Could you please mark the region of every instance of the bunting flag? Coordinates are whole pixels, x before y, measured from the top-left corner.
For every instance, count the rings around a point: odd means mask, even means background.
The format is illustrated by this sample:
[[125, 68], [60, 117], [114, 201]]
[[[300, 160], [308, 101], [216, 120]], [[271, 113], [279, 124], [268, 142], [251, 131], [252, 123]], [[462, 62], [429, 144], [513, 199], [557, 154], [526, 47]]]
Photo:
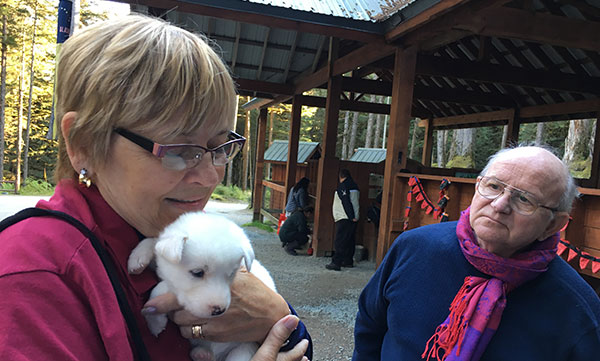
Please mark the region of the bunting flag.
[[579, 257], [579, 266], [582, 271], [587, 268], [590, 263], [591, 265], [592, 273], [597, 273], [600, 269], [600, 258], [595, 257], [573, 245], [567, 240], [561, 239], [558, 245], [557, 253], [560, 257], [567, 248], [568, 250], [567, 261], [571, 261], [578, 257]]
[[46, 137], [48, 139], [52, 139], [56, 140], [58, 135], [57, 123], [55, 120], [55, 105], [56, 101], [55, 97], [56, 83], [56, 70], [60, 57], [60, 52], [62, 45], [69, 37], [73, 32], [75, 24], [75, 16], [78, 12], [77, 7], [77, 3], [72, 0], [59, 0], [57, 27], [57, 41], [54, 80], [53, 95], [51, 112], [48, 133]]
[[405, 219], [403, 227], [404, 230], [408, 229], [409, 224], [408, 222], [410, 210], [412, 209], [411, 204], [413, 197], [420, 205], [420, 209], [424, 210], [427, 215], [432, 214], [435, 219], [440, 219], [440, 222], [444, 222], [448, 220], [448, 214], [444, 212], [446, 206], [450, 198], [446, 195], [447, 189], [451, 182], [444, 178], [441, 182], [439, 196], [437, 205], [432, 202], [426, 194], [420, 181], [416, 176], [411, 176], [408, 181], [409, 189], [407, 193], [407, 199], [408, 205], [405, 210]]

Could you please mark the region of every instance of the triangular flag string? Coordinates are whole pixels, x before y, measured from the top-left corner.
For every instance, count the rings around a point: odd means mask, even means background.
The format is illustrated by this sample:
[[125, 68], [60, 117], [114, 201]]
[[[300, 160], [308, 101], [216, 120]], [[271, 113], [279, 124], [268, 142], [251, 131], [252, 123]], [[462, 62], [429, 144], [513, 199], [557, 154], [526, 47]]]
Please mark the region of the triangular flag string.
[[450, 198], [446, 195], [446, 191], [451, 182], [444, 178], [441, 182], [438, 202], [436, 206], [428, 197], [419, 179], [415, 176], [411, 176], [408, 181], [409, 189], [407, 193], [407, 199], [408, 205], [405, 210], [405, 217], [403, 229], [407, 231], [409, 224], [409, 215], [412, 208], [411, 203], [414, 197], [415, 201], [421, 204], [419, 208], [425, 210], [426, 215], [432, 214], [435, 219], [440, 219], [440, 222], [444, 222], [448, 220], [448, 214], [444, 212], [446, 205]]
[[576, 257], [580, 257], [579, 262], [579, 266], [582, 270], [586, 268], [591, 263], [592, 272], [597, 273], [600, 269], [600, 258], [595, 257], [573, 245], [567, 240], [561, 239], [558, 244], [557, 253], [559, 256], [563, 254], [566, 249], [569, 249], [567, 261], [572, 261]]

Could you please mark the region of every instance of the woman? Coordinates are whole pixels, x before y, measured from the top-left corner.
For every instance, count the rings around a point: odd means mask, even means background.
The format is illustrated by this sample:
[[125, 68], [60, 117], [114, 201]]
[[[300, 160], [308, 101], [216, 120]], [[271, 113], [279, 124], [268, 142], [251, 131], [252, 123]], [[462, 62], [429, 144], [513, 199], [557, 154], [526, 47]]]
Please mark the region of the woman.
[[[111, 259], [149, 355], [155, 360], [188, 360], [189, 338], [195, 337], [215, 341], [265, 341], [254, 360], [300, 360], [309, 343], [300, 339], [309, 337], [301, 323], [291, 337], [287, 352], [277, 352], [298, 321], [284, 300], [247, 272], [238, 274], [233, 284], [231, 309], [222, 317], [200, 320], [181, 310], [170, 313], [173, 321], [158, 338], [152, 337], [141, 314], [178, 309], [178, 304], [167, 298], [145, 305], [149, 292], [157, 282], [155, 274], [149, 270], [137, 276], [127, 275], [127, 257], [141, 238], [157, 236], [160, 230], [184, 212], [202, 210], [216, 186], [223, 178], [226, 163], [235, 155], [245, 140], [231, 131], [235, 115], [235, 90], [227, 68], [202, 38], [160, 20], [139, 16], [128, 16], [89, 27], [76, 34], [63, 45], [57, 76], [57, 95], [56, 114], [61, 127], [56, 175], [58, 182], [53, 198], [37, 203], [39, 208], [62, 211], [76, 218], [92, 231]], [[135, 360], [132, 340], [105, 269], [88, 238], [63, 220], [47, 217], [36, 217], [21, 221], [0, 233], [0, 294], [0, 321], [5, 331], [0, 338], [0, 360], [39, 359], [70, 360]]]
[[299, 209], [303, 209], [307, 207], [308, 203], [308, 186], [310, 182], [309, 178], [303, 177], [292, 188], [288, 196], [287, 203], [285, 209], [286, 213], [286, 217], [290, 216], [295, 210]]

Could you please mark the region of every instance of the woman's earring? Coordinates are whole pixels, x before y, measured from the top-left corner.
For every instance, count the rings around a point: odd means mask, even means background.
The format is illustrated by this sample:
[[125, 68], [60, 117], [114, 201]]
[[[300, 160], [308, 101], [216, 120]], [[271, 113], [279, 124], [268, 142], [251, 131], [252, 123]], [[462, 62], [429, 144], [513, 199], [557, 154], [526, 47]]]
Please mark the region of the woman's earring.
[[84, 185], [88, 188], [91, 186], [92, 182], [88, 175], [88, 172], [86, 168], [82, 168], [79, 174], [79, 184], [86, 184]]

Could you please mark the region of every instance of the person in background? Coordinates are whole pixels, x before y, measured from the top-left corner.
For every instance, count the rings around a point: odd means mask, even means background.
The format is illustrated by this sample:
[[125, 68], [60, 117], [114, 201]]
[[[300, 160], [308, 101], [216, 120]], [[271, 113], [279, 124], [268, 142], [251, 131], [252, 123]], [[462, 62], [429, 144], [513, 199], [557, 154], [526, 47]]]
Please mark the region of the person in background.
[[[228, 69], [203, 38], [158, 19], [132, 15], [95, 24], [76, 33], [63, 44], [55, 84], [57, 91], [56, 118], [60, 123], [59, 156], [55, 175], [58, 183], [52, 197], [37, 204], [38, 208], [63, 212], [78, 220], [94, 234], [89, 238], [65, 220], [51, 217], [32, 217], [14, 224], [0, 233], [0, 323], [4, 330], [0, 338], [0, 360], [140, 360], [130, 334], [105, 268], [89, 239], [97, 239], [114, 267], [142, 341], [153, 360], [189, 360], [190, 338], [201, 338], [213, 341], [255, 341], [263, 344], [252, 360], [301, 360], [311, 356], [310, 337], [285, 300], [248, 272], [239, 271], [233, 282], [231, 307], [222, 317], [198, 319], [181, 308], [170, 293], [146, 303], [158, 279], [150, 268], [139, 275], [128, 275], [127, 257], [142, 238], [158, 236], [159, 232], [183, 213], [202, 210], [224, 175], [226, 165], [244, 144], [245, 139], [233, 132], [236, 104], [235, 88]], [[172, 319], [160, 337], [153, 337], [141, 313], [169, 312]]]
[[292, 188], [289, 193], [285, 209], [286, 217], [289, 217], [295, 210], [300, 209], [305, 209], [308, 205], [308, 186], [310, 182], [309, 178], [303, 177]]
[[458, 221], [433, 224], [404, 232], [397, 238], [379, 267], [360, 295], [355, 330], [354, 361], [375, 360], [436, 360], [587, 361], [598, 360], [600, 353], [600, 298], [570, 265], [556, 254], [561, 229], [567, 224], [572, 204], [578, 193], [573, 179], [564, 163], [548, 150], [540, 147], [518, 147], [500, 151], [492, 156], [478, 178], [470, 207], [463, 211]]
[[297, 254], [296, 249], [302, 248], [307, 243], [309, 239], [310, 230], [307, 224], [307, 219], [313, 214], [314, 209], [311, 205], [303, 209], [296, 209], [286, 220], [281, 227], [279, 233], [279, 237], [285, 250], [288, 254], [296, 256]]
[[332, 210], [336, 231], [334, 245], [334, 252], [331, 263], [327, 264], [325, 267], [330, 270], [340, 271], [342, 267], [353, 267], [353, 259], [355, 251], [355, 235], [357, 224], [359, 217], [359, 197], [360, 193], [358, 187], [352, 178], [350, 172], [346, 169], [341, 169], [339, 173], [339, 183], [334, 196]]

